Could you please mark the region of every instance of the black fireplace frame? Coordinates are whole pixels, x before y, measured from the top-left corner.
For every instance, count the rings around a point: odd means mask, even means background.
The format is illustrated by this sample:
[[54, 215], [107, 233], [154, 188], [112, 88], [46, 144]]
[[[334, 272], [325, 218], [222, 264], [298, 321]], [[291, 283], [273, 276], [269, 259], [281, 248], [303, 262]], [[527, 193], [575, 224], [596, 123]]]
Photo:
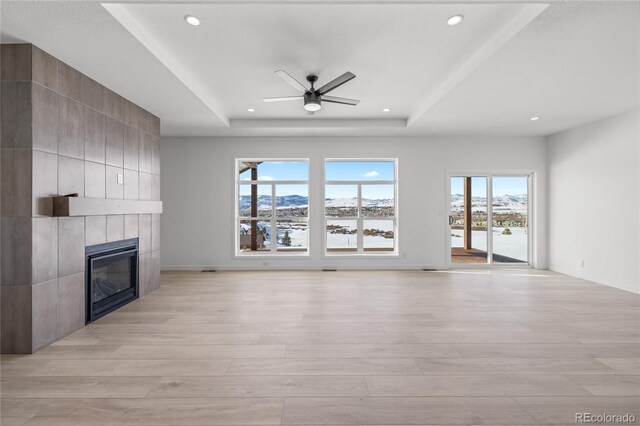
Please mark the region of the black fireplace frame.
[[[138, 238], [124, 240], [89, 246], [85, 247], [85, 281], [86, 309], [85, 324], [88, 324], [123, 306], [139, 297], [139, 257]], [[123, 258], [131, 258], [131, 280], [134, 284], [131, 288], [127, 289], [98, 302], [94, 303], [92, 299], [92, 294], [91, 282], [92, 272], [96, 265], [106, 260], [114, 261]]]

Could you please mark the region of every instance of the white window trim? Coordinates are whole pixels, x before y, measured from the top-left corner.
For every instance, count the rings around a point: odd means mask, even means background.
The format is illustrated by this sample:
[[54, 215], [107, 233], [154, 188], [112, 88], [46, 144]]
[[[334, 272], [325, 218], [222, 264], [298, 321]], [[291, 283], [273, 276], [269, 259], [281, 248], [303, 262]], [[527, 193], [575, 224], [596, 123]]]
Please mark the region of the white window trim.
[[[395, 258], [399, 257], [399, 219], [398, 172], [398, 158], [324, 158], [322, 165], [322, 211], [323, 257], [338, 257], [342, 258], [353, 257], [390, 257]], [[394, 180], [326, 180], [326, 162], [375, 162], [394, 162]], [[362, 217], [362, 185], [394, 185], [394, 215], [389, 217]], [[357, 186], [357, 217], [327, 217], [325, 203], [326, 197], [326, 185], [348, 185]], [[357, 252], [329, 252], [327, 245], [327, 231], [326, 233], [327, 220], [349, 220], [356, 221], [357, 225]], [[368, 251], [364, 251], [363, 224], [364, 220], [392, 220], [394, 232], [394, 250], [377, 252]]]
[[[278, 161], [287, 162], [307, 162], [308, 170], [310, 174], [310, 160], [307, 158], [234, 158], [234, 170], [235, 176], [233, 209], [234, 207], [234, 228], [235, 238], [233, 238], [234, 245], [233, 250], [233, 258], [241, 259], [254, 258], [258, 257], [263, 258], [272, 257], [276, 258], [283, 257], [309, 257], [311, 249], [310, 225], [311, 221], [310, 219], [311, 213], [310, 184], [309, 180], [241, 180], [239, 172], [240, 170], [240, 163], [253, 162], [274, 162]], [[270, 217], [240, 217], [239, 206], [240, 189], [241, 185], [251, 186], [254, 185], [270, 185], [272, 204]], [[276, 212], [276, 189], [277, 185], [306, 185], [308, 202], [307, 213], [307, 217], [277, 217]], [[271, 227], [270, 242], [270, 250], [266, 251], [246, 252], [240, 250], [240, 234], [239, 230], [241, 221], [251, 221], [253, 220], [265, 222], [269, 222]], [[278, 250], [277, 243], [277, 222], [288, 220], [302, 222], [306, 222], [307, 226], [307, 246], [305, 252], [297, 251]]]

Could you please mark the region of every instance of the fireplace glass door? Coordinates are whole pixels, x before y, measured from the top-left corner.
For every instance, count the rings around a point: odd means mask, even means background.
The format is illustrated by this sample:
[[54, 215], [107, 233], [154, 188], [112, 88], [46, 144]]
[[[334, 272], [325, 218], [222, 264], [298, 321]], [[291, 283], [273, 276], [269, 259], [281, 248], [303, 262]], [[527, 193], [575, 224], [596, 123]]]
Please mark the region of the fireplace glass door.
[[137, 264], [138, 256], [137, 239], [133, 245], [120, 244], [120, 246], [107, 245], [93, 246], [87, 249], [87, 322], [90, 322], [112, 311], [134, 299], [138, 296], [138, 271]]
[[133, 266], [132, 257], [128, 256], [129, 252], [116, 254], [111, 257], [103, 257], [93, 262], [92, 287], [92, 299], [95, 304], [123, 292], [133, 288], [131, 277]]

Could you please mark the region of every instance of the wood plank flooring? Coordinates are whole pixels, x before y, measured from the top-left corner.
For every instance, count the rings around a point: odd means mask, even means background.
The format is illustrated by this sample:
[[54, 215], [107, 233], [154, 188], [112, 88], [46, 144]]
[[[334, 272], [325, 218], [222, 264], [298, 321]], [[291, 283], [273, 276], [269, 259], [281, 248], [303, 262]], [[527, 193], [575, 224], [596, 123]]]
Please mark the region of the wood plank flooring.
[[549, 272], [519, 269], [515, 270], [410, 271], [163, 273], [161, 288], [30, 356], [4, 355], [1, 364], [1, 425], [233, 425], [286, 424], [290, 425], [575, 424], [575, 413], [633, 414], [640, 424], [640, 296]]

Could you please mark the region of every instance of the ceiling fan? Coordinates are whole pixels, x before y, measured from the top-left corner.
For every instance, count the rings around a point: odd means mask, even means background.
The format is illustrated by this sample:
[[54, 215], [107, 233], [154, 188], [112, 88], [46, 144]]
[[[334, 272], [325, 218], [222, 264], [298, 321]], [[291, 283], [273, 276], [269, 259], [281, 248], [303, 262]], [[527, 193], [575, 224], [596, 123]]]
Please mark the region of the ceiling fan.
[[356, 77], [353, 73], [349, 72], [345, 73], [316, 90], [314, 86], [318, 79], [316, 75], [310, 74], [305, 78], [310, 84], [310, 88], [306, 87], [286, 72], [283, 70], [279, 70], [274, 73], [280, 77], [296, 89], [304, 94], [301, 96], [278, 97], [270, 98], [263, 98], [263, 102], [276, 102], [287, 101], [304, 100], [304, 109], [312, 113], [321, 109], [321, 102], [328, 102], [355, 106], [361, 101], [346, 98], [330, 96], [326, 96], [327, 93], [346, 83]]

